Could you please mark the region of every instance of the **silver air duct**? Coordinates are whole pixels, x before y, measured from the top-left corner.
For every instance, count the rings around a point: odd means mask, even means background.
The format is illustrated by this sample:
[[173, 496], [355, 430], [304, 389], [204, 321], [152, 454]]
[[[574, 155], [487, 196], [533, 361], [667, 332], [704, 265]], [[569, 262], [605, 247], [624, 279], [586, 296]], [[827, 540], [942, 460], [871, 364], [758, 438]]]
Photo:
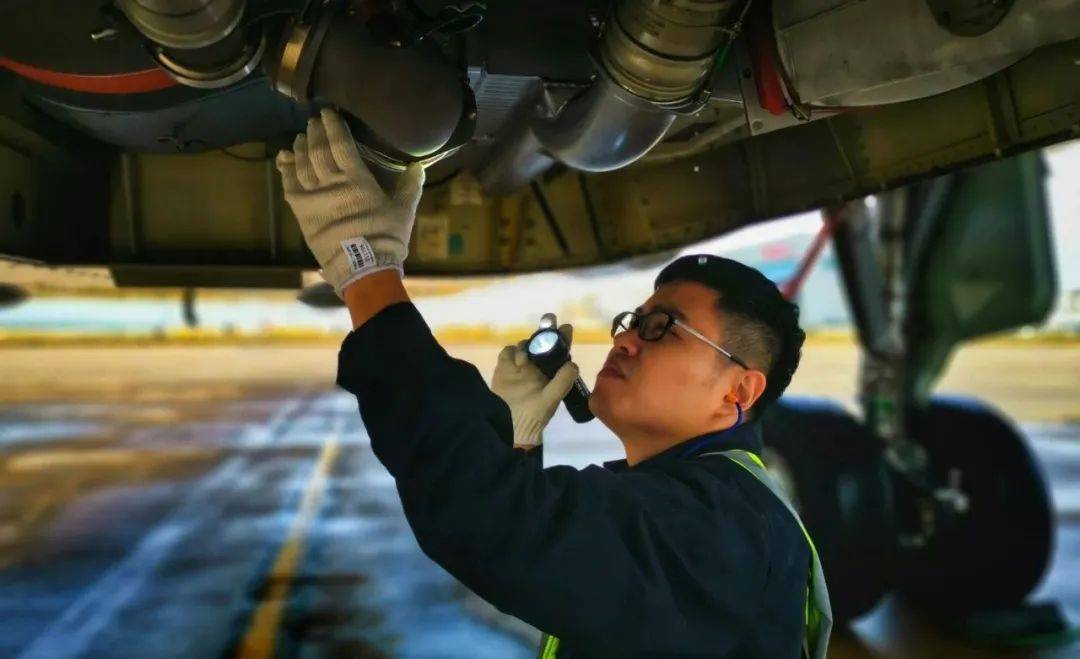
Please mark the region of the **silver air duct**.
[[728, 36], [724, 24], [734, 5], [743, 3], [736, 0], [671, 0], [662, 4], [651, 0], [624, 0], [615, 11], [614, 19], [605, 31], [601, 46], [601, 62], [604, 72], [623, 88], [635, 95], [658, 104], [679, 108], [693, 101], [710, 73], [715, 55]]
[[221, 40], [236, 28], [244, 11], [245, 0], [117, 0], [120, 7], [138, 29], [150, 40], [167, 47], [183, 49], [193, 49], [208, 46]]
[[477, 116], [474, 97], [457, 65], [446, 58], [432, 39], [419, 39], [408, 44], [380, 38], [371, 30], [371, 18], [353, 10], [342, 0], [333, 0], [313, 5], [287, 27], [282, 43], [267, 59], [267, 75], [276, 90], [298, 101], [331, 104], [343, 110], [363, 155], [386, 171], [402, 171], [410, 162], [421, 162], [426, 166], [452, 154], [471, 139]]
[[266, 45], [260, 31], [247, 35], [240, 27], [246, 4], [245, 0], [116, 0], [117, 4], [131, 22], [150, 42], [150, 48], [157, 62], [169, 75], [182, 84], [199, 88], [221, 88], [243, 79], [256, 68]]
[[[671, 0], [662, 4], [651, 0], [624, 0], [616, 9], [605, 28], [599, 50], [598, 81], [551, 114], [533, 111], [527, 120], [515, 122], [494, 147], [476, 176], [488, 192], [497, 194], [511, 192], [558, 161], [575, 169], [596, 172], [622, 168], [644, 155], [663, 137], [679, 112], [696, 110], [704, 100], [704, 89], [719, 48], [731, 37], [725, 25], [734, 6], [749, 4], [739, 0]], [[533, 107], [547, 107], [542, 102]]]

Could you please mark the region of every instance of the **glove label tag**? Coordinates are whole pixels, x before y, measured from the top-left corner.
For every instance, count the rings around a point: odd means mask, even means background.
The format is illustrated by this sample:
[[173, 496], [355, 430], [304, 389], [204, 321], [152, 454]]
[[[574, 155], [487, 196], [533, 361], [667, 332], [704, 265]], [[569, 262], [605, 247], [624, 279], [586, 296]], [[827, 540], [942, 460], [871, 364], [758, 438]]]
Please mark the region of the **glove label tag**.
[[376, 257], [370, 245], [367, 240], [361, 237], [352, 239], [342, 240], [341, 244], [350, 262], [351, 266], [353, 272], [359, 272], [372, 267], [376, 265]]

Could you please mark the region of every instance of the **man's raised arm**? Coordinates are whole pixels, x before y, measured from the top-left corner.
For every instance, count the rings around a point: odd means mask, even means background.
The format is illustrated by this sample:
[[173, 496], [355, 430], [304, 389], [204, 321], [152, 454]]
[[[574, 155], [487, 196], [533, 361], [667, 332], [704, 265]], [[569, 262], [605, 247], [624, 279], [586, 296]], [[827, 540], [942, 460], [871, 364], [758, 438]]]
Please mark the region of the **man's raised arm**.
[[[744, 618], [753, 600], [740, 594], [759, 590], [764, 575], [699, 550], [697, 540], [711, 532], [711, 511], [695, 498], [693, 483], [650, 508], [646, 494], [661, 484], [654, 474], [620, 475], [601, 468], [542, 467], [531, 454], [513, 449], [514, 432], [510, 407], [488, 387], [474, 365], [450, 357], [438, 343], [401, 285], [402, 268], [423, 184], [423, 170], [414, 165], [404, 172], [394, 192], [386, 194], [365, 167], [342, 119], [326, 110], [279, 160], [285, 193], [324, 276], [349, 307], [354, 327], [339, 352], [338, 384], [355, 395], [374, 453], [394, 478], [408, 521], [425, 553], [495, 606], [559, 637], [597, 643], [609, 649], [620, 643], [639, 644], [657, 629], [683, 624], [678, 618], [636, 617], [650, 607], [679, 614], [682, 601], [701, 594], [671, 590], [663, 574], [675, 570], [681, 583], [708, 584], [719, 593], [713, 635], [700, 641], [711, 652], [729, 650], [739, 637], [733, 622]], [[519, 346], [502, 354], [504, 373], [499, 385], [519, 411], [521, 445], [538, 442], [540, 429], [578, 375], [569, 362], [548, 384], [531, 378]], [[694, 511], [695, 524], [667, 514], [672, 507]], [[743, 540], [756, 555], [765, 549], [754, 536]], [[634, 639], [624, 633], [629, 620]]]

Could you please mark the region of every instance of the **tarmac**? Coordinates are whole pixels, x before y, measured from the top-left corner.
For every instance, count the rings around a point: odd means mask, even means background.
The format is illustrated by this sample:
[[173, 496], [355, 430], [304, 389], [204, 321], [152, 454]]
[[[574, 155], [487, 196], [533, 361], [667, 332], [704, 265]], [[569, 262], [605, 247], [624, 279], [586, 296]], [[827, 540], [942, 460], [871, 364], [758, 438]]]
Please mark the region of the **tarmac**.
[[[446, 657], [534, 657], [535, 630], [486, 607], [421, 553], [403, 516], [391, 479], [372, 454], [353, 397], [332, 387], [336, 348], [260, 347], [252, 353], [236, 348], [137, 349], [0, 350], [0, 647], [1, 657]], [[946, 377], [994, 391], [1021, 420], [1052, 484], [1059, 528], [1053, 564], [1032, 600], [1060, 602], [1073, 624], [1080, 622], [1080, 429], [1075, 347], [1059, 352], [961, 355], [976, 372]], [[1010, 650], [972, 645], [946, 633], [890, 597], [849, 631], [837, 634], [829, 656], [842, 658], [945, 657], [1078, 657], [1080, 645]], [[545, 436], [547, 462], [580, 466], [621, 456], [619, 442], [599, 424], [576, 425], [561, 409]], [[809, 354], [794, 388], [841, 396], [842, 379], [853, 380], [853, 350]], [[489, 373], [498, 347], [454, 349]], [[604, 353], [583, 351], [582, 370], [589, 374]], [[1051, 410], [1043, 397], [1063, 401]]]

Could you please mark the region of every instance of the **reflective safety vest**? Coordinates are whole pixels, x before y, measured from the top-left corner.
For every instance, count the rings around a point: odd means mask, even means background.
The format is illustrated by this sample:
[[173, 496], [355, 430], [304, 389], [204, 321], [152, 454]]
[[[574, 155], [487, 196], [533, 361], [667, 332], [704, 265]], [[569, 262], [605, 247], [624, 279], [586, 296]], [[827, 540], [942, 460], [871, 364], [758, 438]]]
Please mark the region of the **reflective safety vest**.
[[[825, 659], [832, 626], [832, 612], [823, 571], [814, 543], [798, 515], [787, 494], [768, 471], [760, 457], [749, 451], [735, 449], [726, 451], [703, 453], [696, 457], [723, 455], [745, 469], [772, 492], [794, 516], [809, 545], [812, 559], [807, 585], [804, 618], [805, 631], [803, 643], [803, 655], [809, 659]], [[559, 638], [545, 634], [542, 636], [538, 659], [556, 659], [559, 646]]]

